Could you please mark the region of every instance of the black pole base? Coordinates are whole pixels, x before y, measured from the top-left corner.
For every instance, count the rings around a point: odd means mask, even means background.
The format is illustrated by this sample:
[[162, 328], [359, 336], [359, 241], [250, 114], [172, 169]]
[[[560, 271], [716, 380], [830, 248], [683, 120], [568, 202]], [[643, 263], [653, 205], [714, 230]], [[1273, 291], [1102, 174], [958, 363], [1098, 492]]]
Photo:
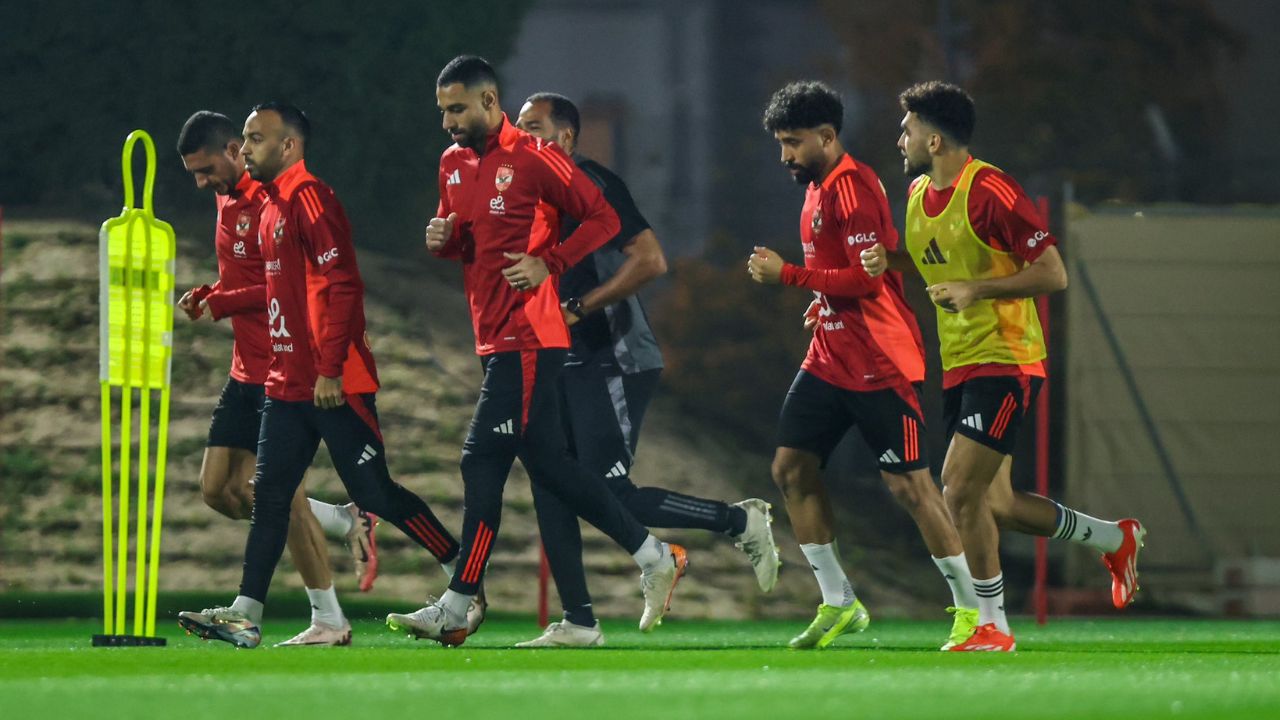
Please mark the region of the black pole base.
[[166, 646], [167, 642], [165, 638], [159, 637], [149, 637], [130, 635], [112, 635], [94, 634], [92, 638], [92, 646], [97, 647], [161, 647]]

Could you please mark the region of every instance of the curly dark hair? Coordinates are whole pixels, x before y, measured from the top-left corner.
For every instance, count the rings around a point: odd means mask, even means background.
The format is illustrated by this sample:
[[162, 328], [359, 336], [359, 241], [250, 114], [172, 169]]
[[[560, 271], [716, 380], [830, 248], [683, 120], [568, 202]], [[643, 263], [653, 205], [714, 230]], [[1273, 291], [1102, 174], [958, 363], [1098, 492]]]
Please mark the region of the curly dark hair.
[[975, 105], [971, 96], [959, 86], [935, 80], [916, 84], [899, 93], [899, 102], [904, 112], [914, 112], [920, 119], [938, 129], [941, 133], [962, 146], [967, 146], [971, 139], [976, 121]]
[[843, 114], [843, 104], [838, 93], [821, 81], [800, 81], [790, 83], [774, 93], [764, 111], [763, 120], [764, 128], [771, 133], [787, 130], [810, 129], [826, 124], [832, 125], [838, 134], [842, 128]]

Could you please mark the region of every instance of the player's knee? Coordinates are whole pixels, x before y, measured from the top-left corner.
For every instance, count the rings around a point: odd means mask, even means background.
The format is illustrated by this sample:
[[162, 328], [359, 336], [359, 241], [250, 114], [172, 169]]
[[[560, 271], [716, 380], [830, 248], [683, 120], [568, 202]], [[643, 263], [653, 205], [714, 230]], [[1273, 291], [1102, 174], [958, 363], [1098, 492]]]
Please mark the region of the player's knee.
[[487, 476], [487, 471], [492, 462], [484, 455], [485, 454], [464, 450], [462, 454], [459, 466], [463, 477], [464, 483], [470, 483], [479, 478]]
[[887, 483], [890, 491], [897, 502], [909, 512], [914, 514], [928, 503], [931, 493], [932, 483], [927, 484], [919, 479], [909, 476], [889, 476]]
[[286, 518], [290, 515], [293, 502], [292, 495], [276, 491], [268, 484], [258, 483], [252, 501], [247, 503], [251, 509], [249, 514], [256, 522], [264, 517]]
[[202, 498], [206, 506], [223, 515], [233, 519], [239, 519], [230, 506], [229, 500], [221, 493], [210, 492], [207, 489], [202, 491]]
[[383, 488], [379, 486], [362, 486], [348, 488], [351, 500], [358, 508], [380, 517], [393, 517], [397, 515], [391, 510], [390, 494]]
[[638, 488], [627, 476], [615, 477], [609, 477], [606, 473], [605, 478], [606, 484], [611, 492], [621, 501], [623, 505], [628, 507], [637, 499]]
[[950, 473], [944, 469], [942, 480], [943, 484], [943, 496], [949, 510], [953, 513], [961, 512], [972, 506], [980, 500], [985, 491], [979, 484], [971, 481], [964, 474], [956, 473]]
[[784, 495], [794, 497], [807, 495], [812, 491], [803, 464], [788, 456], [782, 455], [775, 457], [772, 467], [772, 473], [775, 484]]
[[235, 519], [242, 520], [250, 520], [253, 515], [253, 497], [228, 497], [227, 503], [229, 515]]
[[213, 510], [231, 519], [241, 519], [232, 497], [226, 491], [224, 487], [215, 486], [208, 482], [202, 476], [201, 481], [201, 492], [204, 503]]

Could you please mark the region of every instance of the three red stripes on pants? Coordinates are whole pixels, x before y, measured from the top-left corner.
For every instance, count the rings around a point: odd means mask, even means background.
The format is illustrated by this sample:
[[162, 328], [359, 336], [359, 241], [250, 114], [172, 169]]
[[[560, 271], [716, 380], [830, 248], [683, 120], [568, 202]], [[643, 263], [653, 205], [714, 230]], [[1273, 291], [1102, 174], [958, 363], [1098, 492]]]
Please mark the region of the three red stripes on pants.
[[479, 581], [480, 573], [487, 561], [494, 535], [493, 531], [482, 521], [480, 521], [475, 540], [466, 565], [461, 576], [462, 583], [475, 583]]

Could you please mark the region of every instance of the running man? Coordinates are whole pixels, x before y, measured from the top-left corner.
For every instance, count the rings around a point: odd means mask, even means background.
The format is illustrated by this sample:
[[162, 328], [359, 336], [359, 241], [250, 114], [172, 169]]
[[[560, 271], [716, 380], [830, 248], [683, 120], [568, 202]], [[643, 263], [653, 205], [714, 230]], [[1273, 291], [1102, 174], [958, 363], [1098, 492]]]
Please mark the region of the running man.
[[898, 238], [882, 183], [871, 168], [848, 155], [839, 139], [844, 109], [839, 95], [821, 82], [795, 82], [776, 91], [765, 110], [763, 124], [781, 146], [781, 161], [807, 193], [799, 221], [804, 267], [786, 263], [774, 250], [756, 246], [747, 267], [755, 282], [802, 287], [815, 293], [804, 322], [814, 333], [805, 358], [780, 411], [777, 448], [772, 468], [801, 548], [815, 573], [823, 598], [813, 622], [789, 643], [793, 649], [825, 648], [841, 634], [864, 631], [871, 621], [842, 567], [834, 535], [832, 507], [820, 473], [838, 442], [854, 426], [877, 454], [882, 478], [916, 523], [934, 561], [953, 593], [953, 628], [944, 650], [966, 640], [975, 628], [977, 602], [960, 539], [929, 469], [919, 392], [926, 372], [919, 329], [903, 294], [900, 274], [872, 277], [860, 266], [859, 253], [877, 242], [896, 248]]
[[1137, 519], [1104, 521], [1065, 507], [1045, 497], [1011, 489], [1011, 462], [1019, 427], [1045, 377], [1046, 349], [1033, 298], [1065, 289], [1068, 281], [1065, 267], [1044, 219], [1016, 181], [995, 167], [971, 156], [968, 148], [977, 116], [972, 98], [956, 85], [935, 81], [914, 85], [899, 95], [904, 114], [898, 143], [906, 176], [915, 178], [909, 189], [905, 254], [879, 244], [864, 251], [860, 260], [869, 274], [878, 275], [888, 269], [921, 275], [935, 304], [943, 369], [944, 411], [949, 447], [942, 471], [946, 500], [966, 550], [979, 603], [979, 628], [957, 651], [1012, 651], [1017, 647], [1005, 615], [998, 529], [1005, 529], [1081, 543], [1099, 551], [1112, 576], [1112, 602], [1118, 609], [1128, 606], [1138, 588], [1136, 562], [1146, 531]]
[[[771, 530], [770, 505], [755, 497], [732, 504], [685, 495], [657, 487], [637, 487], [629, 478], [641, 424], [663, 368], [662, 356], [637, 292], [666, 271], [665, 255], [654, 232], [639, 211], [625, 183], [609, 169], [574, 152], [580, 132], [579, 110], [567, 97], [553, 93], [539, 93], [527, 98], [515, 126], [537, 137], [557, 143], [600, 190], [620, 219], [621, 231], [558, 279], [565, 323], [570, 327], [571, 346], [557, 385], [570, 452], [589, 473], [601, 477], [636, 520], [647, 527], [704, 529], [731, 537], [751, 560], [760, 589], [768, 593], [776, 584], [779, 561]], [[534, 485], [533, 494], [543, 544], [564, 610], [563, 620], [549, 624], [541, 636], [516, 647], [597, 646], [605, 642], [594, 613], [583, 566], [580, 528], [576, 514], [545, 487]], [[578, 224], [566, 217], [561, 224], [560, 237], [568, 237]]]
[[[216, 203], [215, 247], [219, 281], [187, 291], [178, 304], [192, 322], [207, 317], [214, 321], [230, 317], [234, 334], [230, 374], [213, 413], [199, 478], [206, 505], [231, 519], [249, 520], [253, 504], [253, 477], [269, 356], [263, 265], [256, 238], [259, 213], [265, 195], [260, 184], [248, 176], [240, 152], [240, 132], [228, 117], [208, 111], [193, 113], [180, 132], [177, 149], [198, 188], [213, 191]], [[352, 548], [360, 590], [367, 591], [378, 574], [374, 529], [377, 521], [352, 504], [338, 506], [307, 499], [301, 485], [292, 502], [288, 548], [303, 580], [312, 608], [312, 625], [284, 645], [343, 644], [349, 632], [334, 590], [319, 514], [339, 522], [339, 537], [345, 537]]]
[[[485, 59], [461, 55], [448, 63], [437, 78], [436, 95], [444, 128], [456, 143], [443, 153], [439, 169], [439, 207], [426, 230], [426, 248], [437, 256], [460, 260], [484, 377], [476, 410], [463, 448], [464, 512], [459, 568], [442, 598], [412, 613], [388, 615], [388, 626], [449, 645], [461, 645], [466, 636], [464, 612], [479, 588], [499, 530], [503, 490], [514, 461], [518, 456], [534, 484], [546, 487], [578, 514], [627, 550], [642, 569], [641, 584], [646, 603], [639, 629], [650, 632], [661, 620], [687, 564], [684, 548], [659, 541], [632, 517], [599, 476], [585, 470], [568, 452], [556, 394], [556, 380], [564, 365], [570, 341], [555, 283], [545, 281], [578, 263], [620, 231], [618, 216], [585, 173], [558, 147], [513, 127], [501, 109], [496, 75]], [[579, 218], [578, 229], [560, 243], [560, 217]]]
[[[255, 107], [244, 124], [241, 153], [251, 178], [263, 184], [264, 197], [257, 239], [265, 270], [266, 326], [271, 352], [259, 438], [252, 523], [246, 546], [240, 593], [231, 606], [178, 614], [180, 625], [206, 639], [219, 639], [248, 649], [261, 643], [260, 624], [271, 578], [282, 553], [290, 525], [290, 502], [323, 439], [344, 486], [357, 505], [393, 524], [448, 568], [457, 556], [457, 543], [421, 499], [390, 479], [374, 401], [378, 381], [365, 330], [362, 284], [345, 212], [331, 189], [308, 172], [304, 159], [311, 128], [306, 115], [291, 105], [268, 103]], [[350, 628], [345, 618], [339, 617], [344, 636], [336, 644], [350, 643]]]

